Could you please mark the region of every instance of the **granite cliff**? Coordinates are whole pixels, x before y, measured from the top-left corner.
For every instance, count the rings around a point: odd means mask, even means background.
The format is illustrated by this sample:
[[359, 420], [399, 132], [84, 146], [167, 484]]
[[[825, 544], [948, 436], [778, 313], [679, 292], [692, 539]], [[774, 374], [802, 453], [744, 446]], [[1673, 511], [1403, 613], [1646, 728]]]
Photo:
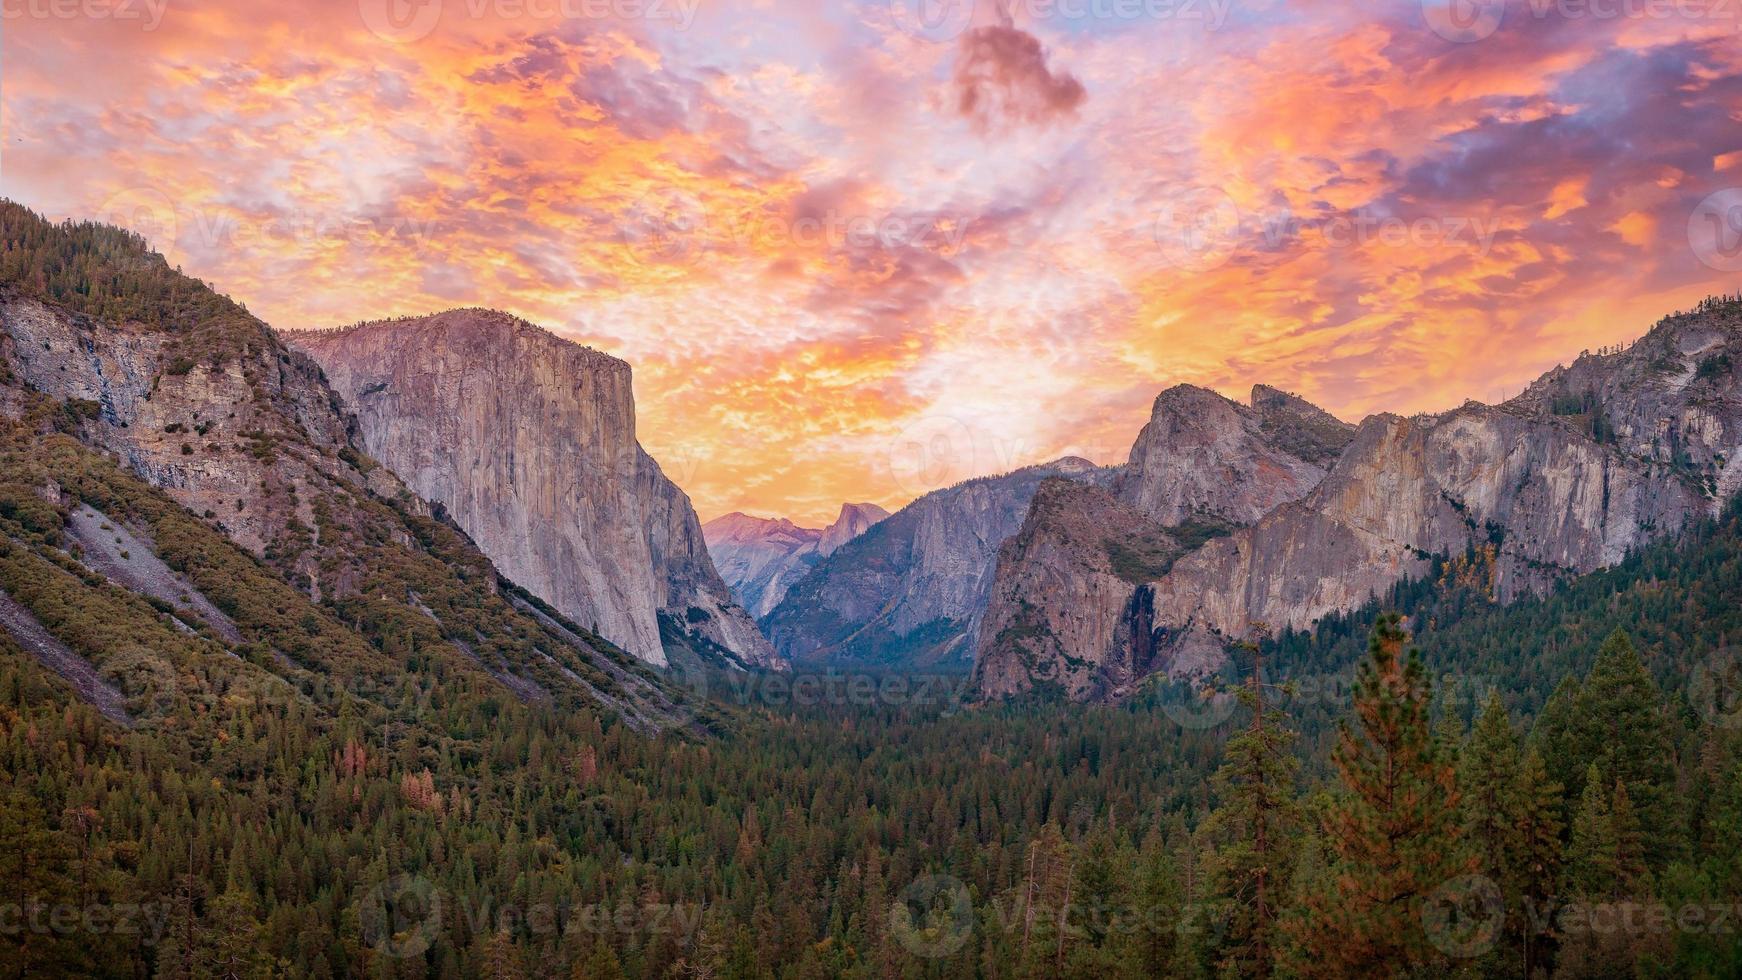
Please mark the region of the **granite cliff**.
[[[14, 463], [1, 474], [0, 513], [27, 514], [38, 537], [14, 548], [5, 583], [11, 631], [35, 635], [38, 654], [81, 692], [102, 692], [97, 670], [126, 693], [170, 677], [187, 693], [221, 663], [240, 667], [275, 704], [356, 700], [371, 712], [390, 711], [410, 691], [483, 701], [602, 706], [639, 731], [692, 724], [696, 717], [679, 692], [618, 648], [578, 626], [555, 618], [510, 587], [471, 541], [366, 452], [356, 424], [315, 363], [231, 300], [173, 270], [136, 235], [96, 224], [51, 224], [18, 205], [0, 202], [0, 230], [9, 246], [0, 283], [0, 428]], [[94, 603], [110, 603], [111, 614], [83, 621], [132, 631], [122, 643], [98, 642], [67, 613]], [[216, 660], [170, 653], [175, 636], [197, 636]], [[132, 697], [127, 711], [154, 715], [162, 705]], [[162, 639], [149, 653], [129, 646], [149, 635]]]
[[[1717, 511], [1742, 485], [1742, 305], [1712, 302], [1697, 312], [1668, 318], [1629, 348], [1582, 355], [1572, 366], [1554, 369], [1516, 399], [1494, 407], [1473, 402], [1444, 413], [1406, 418], [1380, 414], [1365, 421], [1310, 493], [1278, 504], [1254, 523], [1204, 542], [1131, 591], [1134, 601], [1115, 615], [1111, 599], [1097, 606], [1115, 625], [1058, 634], [1055, 658], [1120, 665], [1141, 653], [1156, 671], [1187, 677], [1213, 666], [1227, 642], [1246, 636], [1252, 623], [1304, 630], [1329, 613], [1354, 609], [1402, 579], [1432, 575], [1439, 560], [1458, 557], [1476, 563], [1492, 602], [1505, 603], [1550, 589], [1559, 580], [1616, 564], [1632, 549]], [[1047, 611], [1082, 601], [1081, 587], [1005, 589], [1002, 582], [993, 592]], [[1065, 581], [1013, 558], [999, 576], [1011, 583]], [[1021, 688], [988, 665], [980, 694], [998, 698]], [[1134, 499], [1160, 502], [1163, 516], [1175, 516], [1174, 501], [1192, 493], [1149, 492]], [[989, 636], [979, 655], [995, 663], [1014, 658]], [[1117, 687], [1072, 688], [1076, 697], [1117, 696]], [[1124, 486], [1141, 484], [1136, 451]], [[1030, 673], [1038, 682], [1059, 672], [1045, 663]], [[1041, 553], [1028, 560], [1063, 567], [1055, 555]], [[1023, 535], [1041, 537], [1045, 529], [1025, 526]], [[1258, 499], [1235, 493], [1236, 504]]]
[[[1355, 429], [1297, 397], [1263, 385], [1255, 388], [1246, 406], [1198, 386], [1179, 385], [1162, 393], [1110, 491], [1048, 483], [1016, 534], [1000, 551], [995, 580], [975, 654], [975, 686], [982, 698], [1006, 697], [1037, 688], [1055, 690], [1077, 701], [1122, 698], [1155, 669], [1214, 660], [1214, 648], [1155, 642], [1151, 619], [1153, 591], [1144, 584], [1164, 576], [1180, 555], [1306, 496], [1325, 479], [1328, 467], [1355, 436]], [[1156, 659], [1164, 651], [1172, 656], [1166, 665]]]
[[779, 666], [772, 650], [716, 572], [690, 501], [637, 442], [630, 366], [620, 360], [571, 342], [509, 315], [487, 310], [454, 310], [437, 315], [287, 335], [290, 342], [313, 358], [358, 420], [363, 446], [419, 495], [440, 506], [514, 582], [648, 663], [665, 666], [667, 641], [718, 649], [745, 665]]

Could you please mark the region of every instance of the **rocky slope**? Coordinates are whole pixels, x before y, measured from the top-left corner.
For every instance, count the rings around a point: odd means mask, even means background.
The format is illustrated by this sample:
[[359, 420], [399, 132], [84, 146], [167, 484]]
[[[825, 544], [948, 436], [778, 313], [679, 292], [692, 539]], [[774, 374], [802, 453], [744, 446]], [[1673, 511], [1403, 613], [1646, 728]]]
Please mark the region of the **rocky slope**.
[[359, 421], [363, 446], [423, 497], [439, 505], [513, 581], [650, 664], [667, 664], [660, 622], [724, 649], [746, 664], [774, 665], [773, 651], [717, 575], [690, 502], [637, 443], [631, 373], [626, 363], [499, 312], [457, 309], [432, 316], [287, 335], [291, 343], [314, 358]]
[[[61, 562], [53, 542], [71, 541], [92, 580], [137, 597], [143, 610], [167, 609], [181, 629], [201, 629], [220, 650], [365, 699], [403, 688], [407, 676], [515, 701], [602, 704], [644, 731], [686, 722], [688, 714], [654, 676], [608, 643], [579, 629], [558, 632], [515, 608], [488, 558], [364, 451], [355, 424], [315, 364], [230, 300], [173, 271], [136, 236], [98, 225], [52, 225], [19, 206], [0, 202], [0, 232], [11, 247], [0, 260], [0, 416], [30, 476], [29, 489], [12, 488], [1, 511], [14, 514], [48, 506], [38, 522], [44, 542], [18, 552], [17, 576], [5, 589], [28, 606], [42, 579], [24, 569], [29, 561]], [[73, 646], [95, 635], [88, 630], [60, 637]], [[149, 547], [156, 561], [132, 552]]]
[[728, 514], [703, 525], [703, 533], [717, 569], [741, 605], [758, 620], [774, 609], [797, 581], [816, 564], [890, 515], [876, 504], [844, 504], [836, 521], [821, 529], [803, 528], [786, 519], [762, 519], [739, 513]]
[[1352, 439], [1355, 429], [1303, 400], [1263, 385], [1254, 389], [1249, 407], [1205, 389], [1182, 384], [1159, 395], [1150, 421], [1140, 433], [1115, 492], [1126, 503], [1169, 527], [1207, 518], [1243, 525], [1252, 523], [1282, 504], [1302, 498], [1325, 477], [1326, 468]]
[[[1154, 592], [1143, 583], [1161, 577], [1181, 553], [1306, 496], [1324, 479], [1329, 466], [1354, 437], [1356, 429], [1293, 395], [1265, 386], [1256, 387], [1247, 406], [1205, 389], [1182, 384], [1161, 394], [1110, 494], [1089, 488], [1053, 487], [1028, 513], [1020, 532], [1003, 547], [975, 655], [977, 688], [983, 697], [1004, 697], [1037, 688], [1056, 690], [1075, 700], [1118, 698], [1158, 667], [1149, 618]], [[1169, 644], [1174, 665], [1214, 659], [1214, 649], [1199, 641], [1189, 649], [1179, 643]]]
[[[1628, 350], [1587, 356], [1546, 376], [1517, 399], [1497, 407], [1471, 403], [1444, 414], [1411, 418], [1382, 415], [1367, 420], [1324, 478], [1307, 496], [1283, 504], [1249, 527], [1207, 542], [1142, 587], [1141, 616], [1124, 612], [1111, 634], [1148, 633], [1134, 642], [1153, 648], [1155, 669], [1186, 676], [1209, 666], [1215, 650], [1261, 621], [1275, 628], [1307, 628], [1327, 613], [1355, 608], [1404, 578], [1431, 574], [1436, 558], [1474, 556], [1493, 599], [1503, 603], [1619, 561], [1629, 550], [1715, 511], [1742, 485], [1742, 376], [1742, 305], [1722, 303], [1668, 319]], [[1060, 657], [1117, 659], [1126, 653], [1072, 645]], [[1006, 684], [983, 689], [987, 697], [1005, 694]]]
[[1141, 584], [1162, 574], [1181, 550], [1179, 542], [1154, 519], [1122, 503], [1103, 488], [1050, 478], [1039, 487], [1021, 530], [1001, 546], [993, 591], [983, 624], [974, 673], [974, 688], [986, 697], [1005, 697], [1041, 687], [1080, 701], [1122, 696], [1154, 670], [1155, 646], [1150, 642]]
[[968, 666], [990, 591], [1000, 545], [1019, 529], [1039, 484], [1052, 476], [1105, 485], [1116, 474], [1080, 459], [1069, 458], [1000, 476], [972, 480], [919, 498], [822, 561], [791, 588], [785, 598], [761, 623], [781, 654], [797, 660], [850, 660], [887, 664]]

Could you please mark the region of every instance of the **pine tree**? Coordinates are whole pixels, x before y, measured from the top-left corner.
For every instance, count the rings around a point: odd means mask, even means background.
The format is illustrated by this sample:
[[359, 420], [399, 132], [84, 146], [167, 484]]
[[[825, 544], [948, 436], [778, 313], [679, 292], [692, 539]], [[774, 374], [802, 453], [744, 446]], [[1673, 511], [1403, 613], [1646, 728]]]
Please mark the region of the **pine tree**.
[[1429, 715], [1432, 694], [1418, 650], [1405, 648], [1409, 638], [1395, 613], [1380, 618], [1370, 637], [1369, 656], [1359, 670], [1354, 692], [1357, 729], [1345, 721], [1333, 757], [1346, 792], [1327, 811], [1323, 826], [1336, 858], [1332, 893], [1314, 896], [1311, 912], [1295, 923], [1297, 943], [1307, 952], [1306, 972], [1316, 975], [1392, 975], [1443, 961], [1422, 926], [1423, 899], [1446, 882], [1468, 873], [1475, 864], [1466, 854], [1457, 818], [1458, 797], [1454, 772], [1434, 738]]
[[1221, 803], [1208, 822], [1210, 836], [1218, 841], [1217, 860], [1220, 893], [1230, 904], [1229, 927], [1223, 950], [1224, 968], [1263, 978], [1272, 972], [1277, 910], [1281, 883], [1287, 882], [1298, 821], [1296, 773], [1297, 761], [1291, 750], [1296, 736], [1286, 725], [1282, 714], [1267, 703], [1260, 641], [1241, 646], [1252, 661], [1250, 676], [1237, 692], [1238, 701], [1252, 714], [1249, 726], [1228, 740], [1223, 763], [1212, 781]]
[[1647, 898], [1653, 894], [1651, 874], [1646, 862], [1647, 836], [1629, 796], [1625, 782], [1618, 779], [1614, 783], [1610, 805], [1611, 830], [1615, 848], [1615, 869], [1614, 898]]
[[1521, 770], [1517, 798], [1519, 805], [1517, 831], [1519, 850], [1514, 859], [1514, 869], [1519, 875], [1519, 909], [1522, 914], [1515, 927], [1523, 933], [1523, 976], [1533, 977], [1541, 957], [1541, 946], [1537, 923], [1546, 915], [1552, 897], [1556, 894], [1562, 857], [1562, 816], [1565, 806], [1561, 785], [1551, 781], [1541, 754], [1533, 748], [1526, 753]]
[[[1651, 865], [1659, 868], [1680, 850], [1681, 815], [1675, 803], [1675, 737], [1669, 708], [1626, 633], [1617, 630], [1606, 640], [1575, 701], [1571, 728], [1573, 756], [1582, 764], [1596, 763], [1607, 779], [1622, 779], [1642, 822], [1654, 829], [1647, 850]], [[1583, 782], [1569, 785], [1571, 790], [1583, 794]]]
[[260, 945], [261, 931], [253, 898], [240, 890], [232, 890], [212, 901], [206, 914], [200, 954], [203, 975], [224, 980], [257, 980], [271, 975], [271, 964]]
[[1583, 763], [1576, 762], [1577, 751], [1573, 729], [1575, 706], [1580, 686], [1578, 679], [1570, 675], [1562, 678], [1537, 715], [1531, 734], [1531, 747], [1537, 750], [1547, 765], [1550, 778], [1564, 788], [1573, 788], [1581, 785]]
[[1516, 733], [1496, 692], [1492, 693], [1460, 756], [1461, 813], [1466, 833], [1479, 862], [1478, 870], [1503, 886], [1509, 896], [1517, 891], [1520, 870], [1518, 858], [1523, 846], [1519, 836], [1522, 801], [1519, 794], [1522, 788], [1520, 757]]
[[45, 919], [48, 909], [76, 903], [75, 882], [65, 873], [74, 853], [64, 835], [51, 828], [38, 801], [20, 790], [0, 790], [0, 880], [5, 882], [2, 901], [15, 903], [13, 927], [0, 934], [0, 967], [9, 977], [81, 973], [85, 955], [77, 941], [52, 929], [29, 928], [24, 922]]
[[[1509, 914], [1504, 937], [1509, 947], [1517, 950], [1522, 961], [1527, 917], [1521, 914], [1525, 892], [1532, 884], [1530, 819], [1527, 802], [1528, 787], [1519, 751], [1518, 736], [1497, 693], [1492, 693], [1460, 755], [1461, 820], [1477, 862], [1477, 871], [1498, 886]], [[1506, 948], [1491, 954], [1497, 963], [1508, 959]]]
[[1145, 837], [1140, 851], [1133, 892], [1134, 910], [1138, 913], [1133, 936], [1132, 962], [1135, 976], [1167, 976], [1175, 962], [1179, 941], [1181, 921], [1181, 890], [1173, 861], [1162, 835], [1155, 830]]
[[1565, 874], [1566, 889], [1571, 894], [1589, 898], [1606, 897], [1614, 892], [1616, 880], [1616, 849], [1614, 829], [1610, 811], [1610, 793], [1605, 792], [1603, 774], [1595, 762], [1588, 767], [1584, 780], [1584, 787], [1571, 827]]

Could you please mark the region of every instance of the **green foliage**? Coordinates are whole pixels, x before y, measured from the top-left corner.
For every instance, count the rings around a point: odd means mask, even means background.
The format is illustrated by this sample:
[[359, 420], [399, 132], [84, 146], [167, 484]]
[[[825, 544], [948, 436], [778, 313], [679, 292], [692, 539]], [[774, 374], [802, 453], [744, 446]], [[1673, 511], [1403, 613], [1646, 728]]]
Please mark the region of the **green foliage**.
[[1430, 716], [1431, 687], [1418, 650], [1405, 648], [1409, 639], [1396, 616], [1382, 616], [1374, 627], [1367, 660], [1360, 665], [1354, 695], [1355, 725], [1344, 724], [1333, 756], [1344, 789], [1325, 813], [1322, 828], [1335, 856], [1333, 889], [1307, 899], [1312, 912], [1304, 921], [1304, 932], [1293, 937], [1305, 955], [1294, 967], [1314, 975], [1391, 975], [1440, 963], [1444, 957], [1423, 932], [1425, 902], [1439, 886], [1473, 869], [1456, 816], [1460, 795], [1448, 753], [1433, 733]]

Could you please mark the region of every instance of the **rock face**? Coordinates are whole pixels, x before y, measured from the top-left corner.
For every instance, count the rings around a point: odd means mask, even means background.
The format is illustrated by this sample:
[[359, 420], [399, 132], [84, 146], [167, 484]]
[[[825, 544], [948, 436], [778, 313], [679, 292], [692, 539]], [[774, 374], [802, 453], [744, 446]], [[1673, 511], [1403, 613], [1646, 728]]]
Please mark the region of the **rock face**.
[[1039, 486], [1021, 531], [1007, 540], [1000, 549], [993, 593], [982, 625], [974, 675], [975, 689], [988, 698], [1006, 697], [1042, 687], [1079, 701], [1120, 697], [1154, 670], [1155, 646], [1150, 642], [1142, 583], [1164, 574], [1181, 546], [1157, 521], [1122, 503], [1102, 488], [1051, 478]]
[[[306, 535], [317, 526], [311, 494], [297, 490], [343, 477], [358, 480], [385, 496], [393, 496], [396, 482], [385, 472], [369, 478], [338, 455], [351, 447], [349, 424], [312, 360], [285, 350], [265, 328], [236, 324], [237, 355], [190, 356], [188, 340], [168, 332], [102, 322], [16, 293], [0, 299], [0, 324], [9, 341], [9, 359], [23, 383], [53, 398], [91, 405], [94, 418], [83, 434], [88, 442], [114, 453], [150, 483], [168, 490], [184, 508], [217, 519], [231, 539], [258, 556], [290, 534]], [[334, 583], [311, 548], [291, 568], [318, 600]]]
[[364, 447], [421, 496], [439, 505], [513, 581], [647, 663], [667, 664], [660, 621], [727, 650], [745, 664], [774, 665], [773, 652], [716, 573], [690, 502], [637, 443], [630, 367], [618, 359], [570, 342], [502, 313], [458, 309], [429, 317], [286, 335], [291, 343], [314, 358], [359, 421]]
[[974, 649], [975, 639], [990, 593], [1000, 545], [1019, 529], [1036, 490], [1049, 476], [1106, 485], [1116, 473], [1080, 459], [1069, 458], [1000, 476], [977, 479], [921, 497], [816, 565], [761, 622], [781, 654], [800, 660], [849, 660], [887, 664], [967, 666]]
[[[524, 600], [502, 589], [498, 571], [476, 546], [365, 451], [355, 422], [316, 364], [239, 306], [173, 270], [134, 235], [96, 225], [54, 225], [10, 202], [0, 202], [0, 232], [28, 259], [8, 268], [39, 271], [0, 280], [0, 411], [11, 430], [43, 436], [62, 477], [38, 491], [62, 510], [64, 529], [91, 573], [210, 628], [210, 642], [272, 672], [352, 691], [358, 698], [401, 687], [409, 674], [519, 701], [602, 705], [642, 732], [696, 724], [688, 697], [585, 628], [521, 610]], [[209, 576], [241, 567], [247, 597], [232, 592], [237, 580]], [[143, 522], [149, 518], [175, 538], [154, 543]], [[110, 507], [107, 517], [78, 504]]]
[[1301, 399], [1266, 386], [1255, 387], [1249, 407], [1205, 389], [1182, 385], [1163, 392], [1110, 493], [1091, 487], [1047, 483], [1016, 536], [1002, 547], [985, 622], [977, 639], [975, 681], [981, 697], [1000, 698], [1039, 689], [1056, 691], [1076, 701], [1123, 698], [1148, 674], [1214, 659], [1204, 643], [1157, 643], [1152, 622], [1154, 591], [1144, 583], [1163, 577], [1184, 550], [1256, 520], [1307, 495], [1325, 478], [1326, 468], [1355, 436], [1355, 429]]
[[[1215, 652], [1260, 621], [1274, 628], [1306, 628], [1329, 613], [1354, 609], [1406, 577], [1430, 574], [1435, 558], [1480, 555], [1494, 602], [1506, 602], [1620, 561], [1629, 550], [1721, 508], [1742, 484], [1742, 305], [1731, 303], [1668, 319], [1628, 350], [1583, 356], [1572, 366], [1551, 371], [1518, 398], [1497, 407], [1472, 403], [1438, 416], [1368, 418], [1316, 488], [1229, 535], [1210, 540], [1134, 591], [1139, 601], [1121, 613], [1111, 630], [1077, 630], [1083, 641], [1059, 646], [1057, 658], [1122, 661], [1121, 636], [1153, 666], [1180, 677], [1214, 666]], [[1015, 688], [1006, 674], [988, 674], [982, 695], [1000, 697]], [[1043, 581], [1036, 569], [1013, 567], [1010, 580]], [[1068, 589], [1043, 601], [1031, 593], [1026, 601], [1047, 606], [1072, 600]], [[1171, 506], [1176, 494], [1152, 493], [1145, 498]], [[1109, 634], [1117, 639], [1110, 655], [1096, 647]], [[1097, 689], [1078, 687], [1072, 696], [1101, 697]], [[1055, 676], [1061, 670], [1044, 664], [1033, 676]]]
[[1141, 433], [1115, 489], [1121, 500], [1165, 525], [1177, 526], [1206, 517], [1241, 525], [1252, 523], [1282, 504], [1302, 498], [1325, 477], [1326, 468], [1353, 437], [1354, 428], [1298, 398], [1264, 386], [1254, 388], [1251, 407], [1236, 403], [1212, 391], [1182, 384], [1161, 394], [1155, 403], [1152, 418]]
[[890, 515], [875, 504], [846, 504], [835, 522], [822, 529], [803, 528], [786, 519], [764, 519], [733, 512], [703, 525], [703, 532], [715, 565], [742, 607], [759, 620], [774, 609], [793, 585], [816, 564]]

